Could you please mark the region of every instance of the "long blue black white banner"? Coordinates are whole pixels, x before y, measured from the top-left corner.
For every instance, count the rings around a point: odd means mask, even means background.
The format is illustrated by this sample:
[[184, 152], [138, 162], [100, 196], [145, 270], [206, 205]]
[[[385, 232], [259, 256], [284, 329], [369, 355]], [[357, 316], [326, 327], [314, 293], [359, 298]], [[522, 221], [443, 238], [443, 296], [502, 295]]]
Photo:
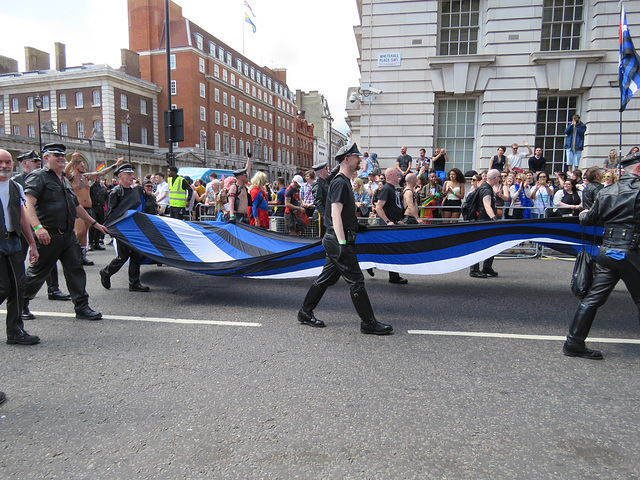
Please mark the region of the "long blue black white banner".
[[[319, 238], [295, 237], [245, 225], [216, 222], [189, 222], [131, 211], [121, 220], [108, 228], [110, 235], [127, 244], [150, 259], [167, 265], [200, 273], [225, 276], [246, 276], [268, 278], [291, 278], [315, 276], [320, 272], [325, 260], [325, 254]], [[442, 225], [379, 227], [370, 227], [368, 231], [359, 234], [356, 241], [356, 249], [361, 268], [375, 268], [409, 274], [427, 275], [447, 273], [460, 270], [526, 241], [541, 243], [574, 255], [581, 249], [584, 239], [589, 250], [593, 249], [594, 227], [581, 227], [575, 217], [487, 222], [466, 222]], [[601, 242], [602, 229], [597, 228], [596, 244]]]

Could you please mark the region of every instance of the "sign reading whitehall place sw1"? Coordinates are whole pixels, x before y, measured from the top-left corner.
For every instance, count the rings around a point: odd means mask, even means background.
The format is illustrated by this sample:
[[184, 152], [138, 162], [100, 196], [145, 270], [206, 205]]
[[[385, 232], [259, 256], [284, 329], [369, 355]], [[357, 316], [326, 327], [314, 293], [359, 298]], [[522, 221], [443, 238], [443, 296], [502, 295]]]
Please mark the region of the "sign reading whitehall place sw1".
[[395, 53], [384, 53], [378, 54], [378, 67], [390, 67], [401, 66], [401, 52]]

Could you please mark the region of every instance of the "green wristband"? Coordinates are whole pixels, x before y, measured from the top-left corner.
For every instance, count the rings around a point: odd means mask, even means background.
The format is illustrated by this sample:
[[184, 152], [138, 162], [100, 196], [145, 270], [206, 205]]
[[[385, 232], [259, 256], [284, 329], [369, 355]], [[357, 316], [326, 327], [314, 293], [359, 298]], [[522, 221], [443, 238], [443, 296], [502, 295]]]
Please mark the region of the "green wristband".
[[342, 245], [346, 245], [346, 240], [342, 240], [344, 241], [339, 241], [339, 244]]
[[36, 231], [44, 227], [42, 225], [38, 225], [32, 228], [34, 229], [32, 230]]

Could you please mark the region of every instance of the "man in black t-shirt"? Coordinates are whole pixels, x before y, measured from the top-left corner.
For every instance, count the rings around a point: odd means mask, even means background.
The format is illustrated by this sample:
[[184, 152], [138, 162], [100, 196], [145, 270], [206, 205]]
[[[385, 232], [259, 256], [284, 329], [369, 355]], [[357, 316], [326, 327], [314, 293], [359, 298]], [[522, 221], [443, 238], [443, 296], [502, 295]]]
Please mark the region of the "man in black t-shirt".
[[[476, 209], [479, 213], [477, 220], [480, 221], [493, 220], [497, 220], [495, 202], [495, 196], [493, 188], [499, 182], [500, 176], [500, 171], [496, 169], [488, 170], [486, 178], [486, 182], [481, 183], [478, 187], [478, 194], [476, 198]], [[492, 268], [494, 257], [490, 257], [484, 261], [482, 272], [478, 263], [472, 266], [470, 270], [470, 276], [477, 278], [487, 278], [488, 276], [495, 277], [499, 274]]]
[[314, 327], [325, 327], [324, 322], [316, 318], [313, 312], [329, 286], [334, 285], [342, 276], [349, 285], [352, 301], [361, 320], [361, 332], [365, 334], [385, 335], [393, 332], [392, 326], [380, 323], [376, 320], [364, 283], [364, 277], [358, 263], [355, 248], [355, 243], [358, 227], [354, 197], [350, 179], [360, 166], [360, 155], [356, 143], [342, 147], [335, 158], [340, 164], [339, 174], [331, 181], [327, 196], [327, 210], [324, 221], [327, 231], [322, 241], [326, 254], [325, 264], [322, 272], [309, 289], [297, 316], [300, 323]]
[[[382, 225], [388, 225], [403, 224], [404, 210], [400, 192], [397, 188], [400, 181], [398, 169], [388, 168], [385, 172], [386, 183], [380, 191], [376, 205], [376, 211], [379, 217], [379, 223]], [[407, 284], [408, 280], [404, 278], [400, 277], [399, 273], [389, 271], [389, 282], [395, 284]]]

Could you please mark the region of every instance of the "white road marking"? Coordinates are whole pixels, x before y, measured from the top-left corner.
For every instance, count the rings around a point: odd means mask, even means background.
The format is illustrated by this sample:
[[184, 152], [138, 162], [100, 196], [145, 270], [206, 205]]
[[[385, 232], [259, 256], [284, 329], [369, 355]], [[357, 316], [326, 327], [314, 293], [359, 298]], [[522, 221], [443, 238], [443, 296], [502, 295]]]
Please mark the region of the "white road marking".
[[[206, 320], [181, 319], [154, 317], [124, 316], [118, 315], [103, 315], [103, 319], [110, 320], [135, 321], [165, 323], [190, 324], [229, 326], [252, 327], [261, 327], [262, 323]], [[75, 318], [75, 313], [46, 312], [38, 311], [31, 311], [37, 317], [58, 317]], [[0, 313], [6, 314], [6, 310], [0, 310]]]
[[[427, 330], [408, 330], [408, 334], [423, 335], [448, 336], [483, 337], [486, 338], [502, 338], [515, 339], [555, 341], [564, 341], [567, 336], [545, 335], [511, 334], [505, 333], [477, 332], [448, 331]], [[605, 338], [588, 337], [587, 342], [606, 343], [631, 344], [636, 344], [640, 345], [640, 339]]]

